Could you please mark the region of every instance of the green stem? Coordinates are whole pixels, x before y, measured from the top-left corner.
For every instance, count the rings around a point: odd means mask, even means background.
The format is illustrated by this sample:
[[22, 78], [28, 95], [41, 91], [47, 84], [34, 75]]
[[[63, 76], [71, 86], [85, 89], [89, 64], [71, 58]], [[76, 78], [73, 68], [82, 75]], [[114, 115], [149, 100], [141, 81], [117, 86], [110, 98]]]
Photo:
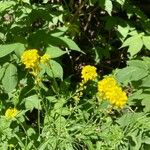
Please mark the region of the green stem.
[[[32, 141], [30, 137], [28, 135], [26, 130], [23, 125], [18, 118], [17, 121], [21, 126], [24, 132], [29, 140]], [[37, 149], [33, 143], [33, 145], [34, 149], [37, 150]]]

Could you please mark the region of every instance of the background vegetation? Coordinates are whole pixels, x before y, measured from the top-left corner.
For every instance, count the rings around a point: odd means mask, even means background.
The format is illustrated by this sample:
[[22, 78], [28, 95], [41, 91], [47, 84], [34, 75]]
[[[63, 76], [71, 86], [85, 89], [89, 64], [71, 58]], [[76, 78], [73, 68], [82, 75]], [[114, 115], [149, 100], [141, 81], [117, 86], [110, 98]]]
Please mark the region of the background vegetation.
[[[149, 150], [150, 144], [150, 50], [150, 0], [51, 0], [0, 0], [0, 149], [5, 150], [9, 149], [24, 150], [32, 149], [36, 150]], [[128, 96], [127, 104], [122, 108], [118, 108], [114, 107], [98, 95], [97, 83], [107, 76], [113, 76]], [[30, 49], [37, 49], [40, 58], [46, 54], [51, 58], [47, 58], [48, 64], [40, 64], [40, 70], [37, 75], [33, 75], [32, 68], [27, 68], [22, 59], [23, 53]], [[88, 82], [82, 87], [82, 78], [81, 74], [83, 66], [88, 65], [97, 67], [97, 79]]]

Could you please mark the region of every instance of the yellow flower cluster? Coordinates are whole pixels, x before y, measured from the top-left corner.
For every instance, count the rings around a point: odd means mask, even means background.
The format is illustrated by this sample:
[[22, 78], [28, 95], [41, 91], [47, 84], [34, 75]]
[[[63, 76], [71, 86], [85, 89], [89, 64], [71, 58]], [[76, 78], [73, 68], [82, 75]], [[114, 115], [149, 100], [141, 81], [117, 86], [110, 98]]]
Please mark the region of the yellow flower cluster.
[[17, 116], [17, 115], [19, 111], [15, 108], [8, 108], [5, 113], [5, 117], [9, 119], [11, 119]]
[[81, 77], [83, 80], [83, 82], [86, 82], [90, 80], [94, 80], [97, 76], [96, 67], [88, 65], [84, 66], [81, 72]]
[[103, 99], [107, 99], [111, 104], [118, 108], [123, 108], [127, 101], [127, 96], [126, 94], [118, 84], [116, 80], [112, 77], [108, 77], [110, 76], [106, 77], [102, 80], [98, 82], [98, 90]]
[[40, 57], [37, 50], [36, 49], [33, 49], [25, 51], [21, 57], [21, 60], [24, 65], [25, 63], [25, 65], [27, 69], [32, 69], [37, 67], [39, 63]]
[[37, 76], [38, 72], [39, 74], [40, 69], [39, 65], [40, 63], [44, 63], [46, 64], [49, 60], [50, 58], [48, 54], [43, 54], [45, 55], [41, 56], [38, 54], [38, 50], [34, 49], [29, 49], [31, 50], [27, 50], [22, 54], [21, 59], [22, 62], [25, 66], [25, 68], [30, 69], [32, 74], [35, 76]]

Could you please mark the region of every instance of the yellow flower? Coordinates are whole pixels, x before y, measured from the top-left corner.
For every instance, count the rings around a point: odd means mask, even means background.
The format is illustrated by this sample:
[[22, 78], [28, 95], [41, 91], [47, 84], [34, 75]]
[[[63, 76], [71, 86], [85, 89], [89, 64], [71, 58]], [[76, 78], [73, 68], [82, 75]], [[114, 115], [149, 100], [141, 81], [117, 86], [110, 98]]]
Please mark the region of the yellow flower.
[[96, 68], [94, 66], [86, 65], [88, 66], [84, 66], [81, 72], [81, 78], [86, 82], [89, 80], [94, 80], [97, 76]]
[[114, 106], [119, 108], [123, 108], [127, 101], [127, 99], [128, 99], [126, 94], [118, 84], [116, 80], [112, 77], [105, 77], [104, 79], [98, 82], [98, 90], [100, 94], [100, 95], [103, 99], [107, 99], [110, 103], [110, 104], [114, 105]]
[[[116, 80], [112, 77], [107, 76], [107, 78], [106, 76], [103, 80], [99, 81], [98, 86], [98, 90], [102, 92], [104, 91], [102, 90], [106, 91], [109, 91], [111, 87], [113, 87], [117, 85], [117, 84]], [[107, 86], [106, 87], [106, 85], [107, 85]]]
[[38, 53], [38, 50], [34, 49], [29, 49], [31, 50], [26, 50], [21, 57], [22, 64], [23, 63], [26, 67], [28, 69], [33, 69], [37, 67], [39, 63], [40, 57]]
[[11, 119], [17, 116], [17, 115], [19, 111], [15, 108], [8, 108], [5, 113], [5, 117]]
[[48, 54], [44, 54], [40, 59], [40, 62], [46, 64], [47, 64], [50, 59], [50, 56]]

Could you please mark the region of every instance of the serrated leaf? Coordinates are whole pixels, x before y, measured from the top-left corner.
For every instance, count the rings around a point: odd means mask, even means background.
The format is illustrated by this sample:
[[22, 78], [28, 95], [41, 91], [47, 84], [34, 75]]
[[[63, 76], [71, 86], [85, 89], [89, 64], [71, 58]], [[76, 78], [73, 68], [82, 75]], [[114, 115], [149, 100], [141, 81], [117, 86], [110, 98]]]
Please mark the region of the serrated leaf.
[[41, 103], [40, 105], [41, 100], [39, 99], [37, 95], [33, 95], [31, 96], [30, 96], [24, 99], [26, 109], [33, 110], [34, 108], [39, 109], [41, 109]]
[[148, 50], [150, 50], [150, 36], [143, 36], [143, 43]]
[[0, 45], [0, 58], [5, 56], [16, 50], [17, 52], [19, 49], [20, 46], [22, 48], [24, 45], [20, 43], [12, 43], [14, 44]]
[[63, 69], [60, 64], [53, 60], [50, 60], [49, 62], [50, 66], [47, 65], [45, 69], [46, 69], [46, 73], [51, 77], [54, 78], [52, 77], [57, 78], [61, 78], [59, 79], [63, 80]]
[[5, 73], [2, 79], [2, 84], [6, 92], [10, 92], [15, 89], [16, 86], [18, 82], [18, 76], [17, 78], [18, 73], [17, 75], [17, 69], [15, 65], [11, 64], [10, 63], [6, 69]]
[[67, 52], [63, 51], [58, 47], [50, 46], [51, 47], [47, 47], [46, 50], [46, 54], [49, 54], [50, 58], [56, 58], [61, 56]]

